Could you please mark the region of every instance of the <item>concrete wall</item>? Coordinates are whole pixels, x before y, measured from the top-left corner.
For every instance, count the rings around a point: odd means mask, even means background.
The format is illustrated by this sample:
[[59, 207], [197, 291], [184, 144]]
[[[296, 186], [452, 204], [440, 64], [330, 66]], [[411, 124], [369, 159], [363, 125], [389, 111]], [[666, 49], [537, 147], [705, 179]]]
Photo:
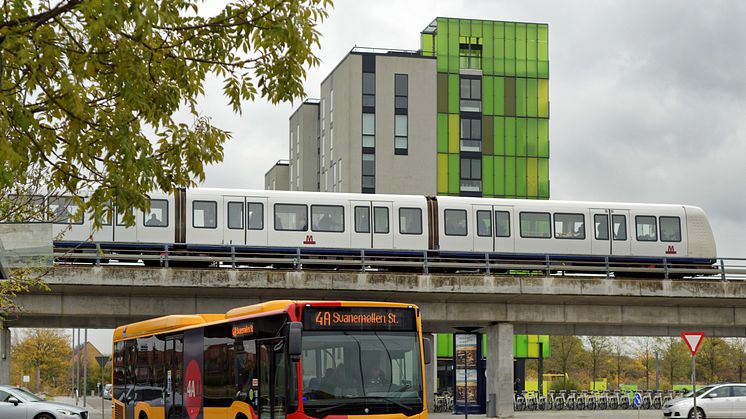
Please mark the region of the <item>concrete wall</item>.
[[512, 324], [516, 333], [540, 334], [677, 336], [683, 330], [703, 330], [710, 336], [746, 337], [746, 283], [714, 281], [665, 281], [554, 277], [503, 277], [336, 272], [206, 269], [154, 269], [146, 268], [70, 266], [56, 268], [45, 278], [52, 291], [20, 295], [16, 300], [26, 309], [10, 327], [109, 327], [133, 321], [174, 313], [222, 313], [231, 308], [277, 298], [374, 300], [407, 302], [419, 305], [422, 311], [424, 327], [428, 332], [452, 331], [453, 327], [467, 323], [484, 327], [499, 322]]
[[290, 190], [307, 191], [318, 191], [319, 154], [318, 156], [319, 138], [319, 102], [307, 100], [290, 116], [289, 123]]
[[265, 183], [264, 190], [281, 190], [288, 191], [290, 186], [289, 173], [289, 165], [286, 163], [277, 162], [265, 175]]

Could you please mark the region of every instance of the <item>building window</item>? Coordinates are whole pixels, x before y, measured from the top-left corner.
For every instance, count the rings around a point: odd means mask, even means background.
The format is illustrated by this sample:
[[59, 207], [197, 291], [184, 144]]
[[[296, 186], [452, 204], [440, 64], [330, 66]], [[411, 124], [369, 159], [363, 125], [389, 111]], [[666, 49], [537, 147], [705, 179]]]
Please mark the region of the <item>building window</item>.
[[395, 115], [395, 154], [404, 155], [408, 154], [408, 115]]
[[482, 152], [482, 128], [481, 119], [461, 118], [460, 137], [460, 151]]
[[363, 72], [362, 91], [363, 95], [362, 100], [362, 104], [363, 108], [375, 108], [375, 73]]
[[481, 69], [482, 45], [482, 38], [477, 37], [461, 36], [459, 39], [460, 68], [465, 69]]
[[400, 155], [404, 155], [408, 154], [408, 74], [395, 74], [395, 95], [394, 106], [395, 128], [394, 126], [395, 136], [394, 142], [395, 148], [395, 154]]
[[482, 188], [482, 163], [481, 159], [461, 158], [460, 163], [461, 163], [460, 174], [460, 190], [463, 192], [481, 192]]
[[362, 144], [363, 148], [371, 148], [375, 147], [375, 114], [369, 113], [362, 113]]
[[334, 91], [332, 88], [330, 91], [330, 110], [329, 115], [330, 129], [333, 128], [333, 121], [334, 101]]
[[481, 101], [482, 97], [481, 78], [468, 78], [462, 77], [460, 81], [460, 110], [464, 112], [481, 112]]
[[364, 193], [373, 193], [368, 191], [375, 191], [375, 154], [362, 154], [362, 188]]

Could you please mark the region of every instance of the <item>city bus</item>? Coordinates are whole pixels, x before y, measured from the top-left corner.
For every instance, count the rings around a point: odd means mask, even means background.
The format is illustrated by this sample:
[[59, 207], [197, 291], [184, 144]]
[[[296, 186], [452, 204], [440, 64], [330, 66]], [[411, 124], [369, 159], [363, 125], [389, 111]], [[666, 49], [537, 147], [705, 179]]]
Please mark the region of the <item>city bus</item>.
[[224, 314], [170, 315], [117, 327], [113, 337], [113, 380], [112, 419], [294, 419], [340, 417], [410, 418], [427, 416], [424, 371], [432, 356], [429, 344], [423, 344], [419, 308], [410, 304], [371, 302], [280, 300], [232, 309]]

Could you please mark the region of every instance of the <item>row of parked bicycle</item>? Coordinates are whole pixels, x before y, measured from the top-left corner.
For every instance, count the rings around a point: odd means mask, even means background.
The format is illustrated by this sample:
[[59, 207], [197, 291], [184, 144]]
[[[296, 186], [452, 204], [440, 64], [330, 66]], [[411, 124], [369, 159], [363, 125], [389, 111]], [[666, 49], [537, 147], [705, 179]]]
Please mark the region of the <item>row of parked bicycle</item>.
[[516, 393], [514, 401], [514, 410], [518, 411], [529, 410], [607, 410], [636, 408], [634, 404], [635, 394], [640, 394], [640, 409], [659, 409], [668, 401], [683, 394], [683, 392], [665, 391], [645, 391], [633, 392], [611, 391], [585, 391], [580, 392], [576, 391], [551, 391], [545, 396], [535, 391]]

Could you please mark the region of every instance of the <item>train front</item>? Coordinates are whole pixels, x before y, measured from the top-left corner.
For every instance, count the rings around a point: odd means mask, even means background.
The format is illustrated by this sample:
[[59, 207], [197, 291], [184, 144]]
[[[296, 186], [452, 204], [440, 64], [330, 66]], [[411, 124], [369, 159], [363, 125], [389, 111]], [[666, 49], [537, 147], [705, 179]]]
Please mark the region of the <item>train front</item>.
[[424, 368], [419, 310], [413, 305], [377, 303], [306, 303], [302, 308], [303, 335], [300, 368], [298, 412], [309, 417], [344, 416], [351, 417], [373, 415], [380, 418], [426, 417], [423, 378]]

